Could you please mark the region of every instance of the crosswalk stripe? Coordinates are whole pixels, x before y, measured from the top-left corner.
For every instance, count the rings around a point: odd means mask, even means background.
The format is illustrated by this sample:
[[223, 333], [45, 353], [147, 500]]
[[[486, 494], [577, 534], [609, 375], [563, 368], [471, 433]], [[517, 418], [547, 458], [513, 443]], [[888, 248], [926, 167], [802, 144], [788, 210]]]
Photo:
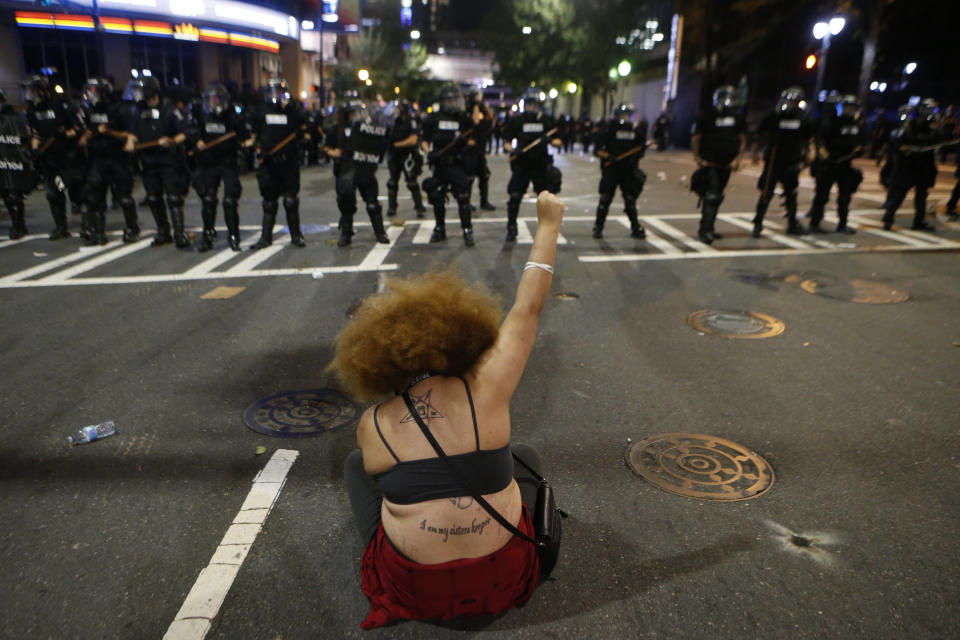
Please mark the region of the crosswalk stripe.
[[[133, 243], [102, 252], [94, 258], [41, 279], [42, 282], [61, 282], [80, 274], [85, 273], [126, 256], [149, 247], [152, 239], [146, 238]], [[113, 243], [104, 246], [109, 249]]]
[[[668, 241], [662, 238], [648, 227], [646, 230], [646, 236], [645, 240], [650, 244], [665, 254], [675, 255], [685, 253]], [[625, 216], [615, 216], [611, 218], [623, 226], [628, 230], [631, 230], [629, 219]]]
[[687, 246], [699, 252], [707, 253], [716, 252], [716, 249], [706, 244], [694, 239], [679, 229], [668, 223], [660, 219], [643, 216], [642, 219], [648, 226], [652, 226], [666, 235], [678, 240]]
[[847, 221], [859, 230], [873, 235], [904, 244], [917, 247], [923, 247], [930, 248], [931, 246], [928, 242], [924, 242], [902, 234], [897, 232], [883, 230], [875, 227], [873, 222], [866, 220], [854, 215], [850, 215]]
[[418, 227], [411, 244], [419, 245], [427, 244], [435, 226], [435, 223], [431, 222], [422, 221], [416, 223]]
[[290, 237], [289, 234], [284, 233], [274, 236], [272, 245], [252, 252], [251, 254], [226, 271], [228, 274], [252, 272], [256, 266], [264, 262], [284, 249], [287, 245]]
[[85, 251], [76, 251], [63, 257], [48, 261], [27, 269], [11, 274], [0, 279], [0, 282], [15, 282], [27, 279], [35, 275], [56, 269], [71, 263], [91, 257], [109, 248], [115, 248], [117, 244], [111, 245], [107, 244], [89, 248]]
[[[201, 262], [184, 272], [184, 275], [200, 275], [212, 272], [216, 268], [236, 257], [242, 255], [227, 247]], [[241, 237], [241, 245], [251, 238], [253, 234], [247, 234], [247, 237]]]
[[391, 243], [387, 244], [376, 243], [358, 267], [358, 269], [371, 271], [378, 270], [383, 263], [386, 257], [403, 231], [403, 228], [391, 226], [386, 231]]
[[[791, 238], [776, 231], [771, 232], [770, 229], [775, 229], [776, 227], [769, 223], [765, 223], [764, 237], [786, 246], [796, 249], [807, 249], [812, 248], [810, 244], [797, 239]], [[732, 215], [720, 214], [718, 218], [740, 228], [752, 231], [754, 226], [752, 223]]]

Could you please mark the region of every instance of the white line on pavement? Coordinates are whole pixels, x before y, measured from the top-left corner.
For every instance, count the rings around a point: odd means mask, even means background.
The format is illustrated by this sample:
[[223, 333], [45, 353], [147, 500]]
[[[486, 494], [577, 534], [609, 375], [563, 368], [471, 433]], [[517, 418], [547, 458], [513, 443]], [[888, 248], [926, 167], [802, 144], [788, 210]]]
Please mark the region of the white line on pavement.
[[252, 487], [239, 511], [207, 565], [201, 572], [164, 636], [164, 640], [202, 640], [208, 632], [251, 547], [284, 486], [288, 472], [298, 456], [298, 451], [280, 449], [275, 452], [267, 464], [254, 478]]
[[225, 272], [230, 274], [241, 273], [247, 274], [253, 272], [256, 266], [264, 262], [284, 249], [289, 242], [290, 235], [284, 233], [274, 237], [272, 245], [252, 252], [252, 253]]
[[692, 238], [682, 231], [658, 218], [654, 218], [647, 216], [641, 216], [642, 220], [654, 228], [659, 230], [665, 234], [678, 240], [689, 247], [699, 252], [708, 253], [717, 251], [708, 245]]
[[391, 226], [386, 230], [391, 243], [387, 244], [376, 243], [358, 267], [359, 270], [374, 271], [379, 269], [388, 254], [403, 231], [403, 227], [397, 227]]
[[692, 252], [680, 254], [638, 254], [594, 255], [578, 256], [579, 262], [623, 262], [686, 259], [726, 258], [775, 256], [792, 255], [804, 255], [842, 253], [852, 253], [924, 251], [953, 250], [948, 246], [938, 247], [930, 245], [921, 246], [907, 246], [900, 244], [890, 245], [850, 248], [814, 248], [800, 249], [738, 250], [720, 250], [713, 252]]
[[[41, 279], [38, 281], [45, 283], [61, 283], [71, 278], [76, 275], [90, 271], [120, 258], [149, 247], [151, 242], [151, 238], [146, 238], [119, 248], [99, 253], [101, 254], [97, 257]], [[111, 248], [110, 243], [106, 247]]]
[[[647, 228], [645, 241], [666, 254], [683, 254], [684, 252], [668, 241], [662, 238], [649, 228]], [[626, 216], [615, 216], [611, 218], [619, 223], [628, 230], [631, 228], [629, 220]]]
[[[427, 244], [435, 226], [435, 222], [421, 221], [416, 221], [418, 228], [411, 243], [416, 245]], [[408, 225], [415, 222], [408, 222]]]
[[86, 251], [76, 251], [60, 258], [54, 259], [24, 270], [11, 274], [0, 279], [0, 282], [4, 283], [20, 281], [38, 274], [53, 270], [70, 263], [90, 257], [111, 247], [111, 245], [107, 244], [93, 247], [89, 247]]
[[[214, 269], [236, 257], [240, 256], [242, 252], [236, 252], [228, 247], [201, 262], [184, 272], [184, 275], [198, 275], [210, 273]], [[249, 233], [248, 236], [241, 238], [241, 246], [250, 238]]]
[[[780, 244], [796, 249], [802, 250], [811, 248], [810, 244], [791, 238], [779, 233], [766, 230], [764, 236]], [[728, 223], [741, 228], [752, 231], [754, 226], [752, 222], [748, 222], [730, 214], [720, 214], [718, 218]]]

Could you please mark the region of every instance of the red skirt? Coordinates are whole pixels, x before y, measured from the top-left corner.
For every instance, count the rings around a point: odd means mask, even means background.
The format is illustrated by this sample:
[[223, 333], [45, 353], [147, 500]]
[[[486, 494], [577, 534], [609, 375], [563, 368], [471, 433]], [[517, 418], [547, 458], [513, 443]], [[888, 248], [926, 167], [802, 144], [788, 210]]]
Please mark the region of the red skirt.
[[[534, 544], [514, 536], [505, 546], [493, 553], [479, 558], [459, 559], [437, 564], [420, 564], [403, 557], [388, 540], [381, 523], [374, 537], [364, 551], [361, 569], [361, 587], [370, 602], [370, 611], [360, 627], [367, 629], [383, 626], [399, 620], [449, 619], [462, 614], [477, 616], [502, 612], [524, 603], [531, 597], [539, 578], [539, 563]], [[528, 510], [524, 504], [518, 528], [532, 538], [534, 533]]]

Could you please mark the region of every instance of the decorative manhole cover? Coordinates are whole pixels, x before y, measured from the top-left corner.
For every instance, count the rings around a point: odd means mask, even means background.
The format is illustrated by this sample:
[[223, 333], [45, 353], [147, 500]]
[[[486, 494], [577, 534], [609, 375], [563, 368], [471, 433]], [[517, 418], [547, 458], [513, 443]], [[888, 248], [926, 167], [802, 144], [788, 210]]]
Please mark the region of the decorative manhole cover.
[[696, 329], [702, 332], [729, 338], [748, 339], [755, 339], [766, 338], [780, 335], [785, 329], [784, 323], [774, 317], [756, 312], [702, 310], [690, 314], [687, 318], [687, 322]]
[[560, 293], [556, 293], [554, 297], [561, 300], [574, 300], [580, 298], [579, 294], [571, 292], [564, 292]]
[[774, 481], [774, 472], [768, 463], [759, 455], [732, 441], [703, 434], [668, 433], [655, 435], [631, 445], [626, 452], [627, 464], [635, 474], [654, 485], [669, 492], [696, 499], [719, 501], [735, 501], [755, 498], [770, 489]]
[[257, 401], [245, 409], [243, 416], [244, 423], [253, 430], [270, 436], [287, 437], [305, 437], [336, 430], [357, 423], [362, 412], [362, 408], [345, 394], [334, 389], [318, 389], [316, 390], [292, 391], [270, 396]]
[[848, 282], [824, 281], [818, 278], [802, 280], [800, 287], [806, 292], [831, 299], [866, 304], [892, 304], [904, 302], [910, 298], [908, 294], [883, 283], [872, 281], [857, 279]]

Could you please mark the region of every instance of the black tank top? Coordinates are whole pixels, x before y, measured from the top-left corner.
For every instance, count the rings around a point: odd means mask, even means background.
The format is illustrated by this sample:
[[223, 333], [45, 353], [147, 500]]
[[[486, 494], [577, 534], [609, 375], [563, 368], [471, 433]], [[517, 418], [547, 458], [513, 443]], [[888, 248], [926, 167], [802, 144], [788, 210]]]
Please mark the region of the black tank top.
[[[436, 499], [465, 496], [471, 493], [457, 481], [446, 462], [437, 457], [415, 460], [401, 461], [383, 436], [377, 418], [379, 406], [375, 409], [373, 418], [377, 432], [384, 445], [397, 462], [395, 466], [375, 476], [378, 488], [388, 500], [396, 504], [412, 504]], [[475, 410], [469, 387], [466, 381], [461, 378], [465, 387], [473, 421], [476, 445], [475, 451], [462, 454], [448, 455], [448, 459], [469, 481], [479, 494], [486, 495], [504, 490], [513, 479], [513, 460], [509, 444], [494, 450], [481, 450]]]

